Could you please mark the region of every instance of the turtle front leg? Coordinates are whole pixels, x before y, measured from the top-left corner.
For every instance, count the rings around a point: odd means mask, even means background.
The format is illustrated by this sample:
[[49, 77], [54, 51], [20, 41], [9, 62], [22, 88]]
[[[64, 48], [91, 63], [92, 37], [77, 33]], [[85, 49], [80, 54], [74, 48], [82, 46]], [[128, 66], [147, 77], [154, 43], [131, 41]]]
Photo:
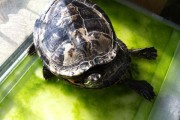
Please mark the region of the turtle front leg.
[[43, 70], [42, 73], [43, 71], [43, 76], [45, 80], [49, 80], [54, 76], [49, 70], [46, 66], [43, 66]]
[[150, 48], [135, 49], [131, 49], [128, 51], [130, 55], [131, 56], [140, 58], [151, 59], [156, 59], [157, 55], [157, 50], [153, 47], [148, 47]]
[[31, 56], [36, 54], [36, 52], [35, 45], [33, 44], [29, 47], [28, 54], [28, 55], [32, 55]]
[[130, 88], [134, 90], [139, 94], [145, 98], [146, 99], [150, 101], [156, 96], [154, 90], [153, 92], [153, 87], [147, 82], [143, 80], [131, 80], [127, 79], [129, 80], [125, 80], [125, 84]]

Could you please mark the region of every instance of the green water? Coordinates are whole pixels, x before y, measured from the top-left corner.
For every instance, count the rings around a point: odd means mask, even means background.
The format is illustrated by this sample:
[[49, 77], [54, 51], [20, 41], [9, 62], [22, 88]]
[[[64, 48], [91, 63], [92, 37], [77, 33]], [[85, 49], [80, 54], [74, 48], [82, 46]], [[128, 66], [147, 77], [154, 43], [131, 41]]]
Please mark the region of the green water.
[[[0, 86], [1, 94], [1, 98], [11, 87], [12, 89], [0, 104], [0, 118], [4, 120], [76, 120], [133, 120], [131, 119], [140, 120], [144, 120], [148, 119], [150, 113], [155, 100], [151, 102], [145, 100], [134, 92], [121, 85], [115, 85], [105, 89], [93, 90], [78, 88], [68, 84], [65, 82], [60, 80], [55, 82], [45, 81], [42, 76], [42, 62], [36, 57], [31, 57], [27, 56], [22, 62], [6, 79]], [[147, 80], [154, 88], [157, 95], [165, 78], [165, 76], [167, 71], [172, 60], [173, 55], [178, 43], [178, 38], [180, 38], [180, 31], [174, 29], [168, 26], [163, 24], [156, 20], [133, 10], [116, 2], [108, 0], [98, 1], [97, 2], [106, 12], [109, 16], [111, 20], [118, 38], [125, 42], [129, 48], [138, 48], [154, 46], [158, 51], [158, 55], [157, 60], [153, 61], [138, 59], [133, 59], [133, 65], [136, 69], [133, 74], [136, 79], [143, 80]]]

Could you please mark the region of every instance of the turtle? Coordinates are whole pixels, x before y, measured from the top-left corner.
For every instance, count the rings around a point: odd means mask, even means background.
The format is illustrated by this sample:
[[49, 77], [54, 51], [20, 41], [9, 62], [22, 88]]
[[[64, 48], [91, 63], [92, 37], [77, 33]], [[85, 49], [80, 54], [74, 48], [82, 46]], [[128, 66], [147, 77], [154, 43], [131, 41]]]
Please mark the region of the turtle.
[[102, 8], [101, 8], [95, 3], [89, 0], [53, 0], [48, 5], [45, 10], [35, 22], [34, 26], [33, 37], [33, 44], [29, 48], [28, 54], [33, 55], [38, 54], [43, 63], [43, 68], [42, 72], [45, 80], [51, 80], [52, 77], [55, 76], [61, 80], [68, 81], [70, 84], [84, 88], [97, 89], [105, 88], [111, 86], [115, 84], [123, 84], [134, 90], [147, 100], [151, 101], [155, 97], [155, 93], [152, 86], [148, 82], [144, 80], [137, 80], [133, 78], [131, 71], [132, 64], [131, 57], [143, 58], [149, 60], [155, 60], [157, 56], [157, 51], [154, 47], [150, 47], [135, 49], [128, 49], [126, 45], [117, 37], [114, 29], [109, 17], [107, 15]]

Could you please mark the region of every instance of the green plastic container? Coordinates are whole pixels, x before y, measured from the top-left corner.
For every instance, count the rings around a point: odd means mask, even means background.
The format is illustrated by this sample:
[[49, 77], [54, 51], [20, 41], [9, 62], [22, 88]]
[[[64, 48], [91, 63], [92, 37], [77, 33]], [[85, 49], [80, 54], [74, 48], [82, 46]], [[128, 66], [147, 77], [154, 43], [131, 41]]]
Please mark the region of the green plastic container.
[[[24, 46], [28, 46], [32, 41], [31, 37], [17, 50], [14, 59], [11, 59], [11, 63], [17, 62], [12, 69], [8, 69], [8, 65], [4, 65], [8, 71], [2, 69], [2, 71], [5, 75], [2, 74], [0, 85], [0, 119], [3, 120], [146, 120], [150, 119], [155, 120], [164, 120], [173, 117], [178, 120], [178, 113], [176, 110], [176, 115], [169, 113], [169, 107], [163, 107], [166, 109], [162, 109], [161, 105], [166, 105], [166, 100], [173, 99], [180, 96], [177, 91], [180, 90], [175, 88], [180, 86], [180, 85], [176, 84], [179, 81], [171, 80], [176, 78], [175, 73], [178, 77], [178, 69], [179, 49], [178, 45], [180, 37], [180, 31], [158, 20], [151, 16], [144, 14], [118, 2], [108, 0], [98, 1], [96, 0], [97, 4], [101, 6], [109, 16], [111, 20], [117, 35], [129, 48], [140, 48], [154, 46], [158, 51], [158, 55], [157, 60], [132, 59], [133, 61], [133, 67], [136, 69], [133, 73], [135, 79], [144, 80], [148, 81], [153, 86], [157, 96], [152, 103], [146, 100], [131, 90], [121, 85], [115, 85], [108, 88], [95, 90], [78, 88], [71, 85], [61, 80], [55, 82], [45, 81], [42, 75], [42, 64], [39, 58], [36, 56], [31, 57], [26, 55], [26, 51]], [[169, 90], [168, 86], [174, 90]], [[172, 98], [168, 95], [172, 93]], [[18, 60], [14, 60], [16, 57]]]

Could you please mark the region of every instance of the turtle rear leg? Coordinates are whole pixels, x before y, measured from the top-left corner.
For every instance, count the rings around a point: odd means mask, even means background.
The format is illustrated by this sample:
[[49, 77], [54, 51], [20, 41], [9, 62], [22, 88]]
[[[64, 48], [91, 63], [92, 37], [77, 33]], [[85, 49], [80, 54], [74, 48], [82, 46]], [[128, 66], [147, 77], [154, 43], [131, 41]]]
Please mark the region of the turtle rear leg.
[[143, 80], [126, 80], [125, 83], [128, 87], [134, 90], [139, 94], [145, 98], [146, 99], [150, 101], [156, 96], [154, 90], [153, 92], [153, 87], [147, 82]]
[[149, 48], [135, 49], [130, 49], [129, 52], [130, 56], [142, 58], [149, 59], [156, 59], [157, 55], [157, 50], [153, 47], [149, 47]]
[[36, 50], [34, 44], [33, 44], [29, 47], [28, 54], [28, 55], [32, 55], [31, 56], [36, 54]]

